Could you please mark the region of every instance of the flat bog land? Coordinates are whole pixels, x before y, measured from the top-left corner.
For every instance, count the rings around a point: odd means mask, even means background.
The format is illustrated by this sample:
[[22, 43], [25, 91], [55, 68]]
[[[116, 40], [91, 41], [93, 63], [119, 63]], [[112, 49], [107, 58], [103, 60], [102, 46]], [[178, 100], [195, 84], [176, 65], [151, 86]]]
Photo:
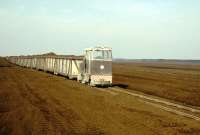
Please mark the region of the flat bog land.
[[[174, 114], [144, 103], [139, 99], [126, 94], [116, 92], [105, 89], [90, 87], [65, 78], [34, 70], [20, 67], [11, 64], [1, 58], [0, 61], [0, 135], [156, 135], [200, 135], [200, 123], [198, 121]], [[148, 81], [140, 82], [139, 76], [136, 80], [135, 79], [141, 71], [137, 71], [140, 69], [147, 73], [145, 77], [152, 73], [147, 72], [146, 67], [129, 66], [126, 70], [124, 64], [114, 64], [114, 76], [115, 82], [121, 83], [124, 81], [129, 84], [130, 88], [141, 90], [139, 85], [151, 86], [152, 91], [152, 80], [149, 84]], [[129, 67], [132, 74], [127, 73]], [[194, 73], [194, 77], [199, 72], [198, 70]], [[153, 70], [162, 70], [160, 69], [150, 69]], [[160, 75], [156, 74], [155, 78]], [[133, 77], [125, 77], [130, 75]], [[124, 73], [124, 76], [119, 73]], [[133, 72], [135, 72], [135, 78]], [[134, 81], [129, 81], [133, 79]], [[138, 85], [136, 82], [137, 79]]]
[[149, 94], [158, 96], [162, 97], [181, 102], [187, 104], [196, 106], [200, 106], [200, 64], [185, 63], [179, 62], [124, 62], [115, 62], [113, 65], [114, 79], [114, 83], [121, 84], [125, 84], [129, 87], [127, 88], [130, 89], [143, 92]]

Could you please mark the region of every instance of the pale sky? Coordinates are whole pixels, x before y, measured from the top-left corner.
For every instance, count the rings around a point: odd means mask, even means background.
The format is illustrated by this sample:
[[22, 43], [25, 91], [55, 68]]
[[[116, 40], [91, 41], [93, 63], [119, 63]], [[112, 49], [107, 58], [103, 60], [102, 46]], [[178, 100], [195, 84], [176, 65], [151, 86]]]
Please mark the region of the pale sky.
[[82, 54], [85, 48], [96, 46], [108, 46], [113, 48], [113, 55], [115, 58], [160, 59], [200, 59], [200, 0], [0, 0], [0, 55], [18, 55], [39, 54], [49, 52], [54, 52], [60, 54], [74, 54], [78, 55]]

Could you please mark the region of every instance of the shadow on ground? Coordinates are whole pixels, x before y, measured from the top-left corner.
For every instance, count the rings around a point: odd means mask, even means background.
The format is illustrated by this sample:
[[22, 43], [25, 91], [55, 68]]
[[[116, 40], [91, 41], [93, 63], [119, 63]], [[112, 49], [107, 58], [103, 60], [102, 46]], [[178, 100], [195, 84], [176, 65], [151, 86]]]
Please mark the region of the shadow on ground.
[[121, 88], [126, 89], [128, 88], [128, 85], [126, 84], [122, 84], [119, 83], [111, 85], [114, 87], [116, 86]]

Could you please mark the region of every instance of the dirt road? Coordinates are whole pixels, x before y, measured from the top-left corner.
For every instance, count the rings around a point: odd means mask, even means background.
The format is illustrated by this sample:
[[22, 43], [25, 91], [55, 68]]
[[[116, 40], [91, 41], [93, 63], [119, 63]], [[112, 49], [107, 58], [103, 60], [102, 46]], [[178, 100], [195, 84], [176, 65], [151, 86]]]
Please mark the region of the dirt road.
[[92, 135], [156, 135], [154, 134], [163, 135], [189, 135], [187, 134], [196, 135], [200, 134], [200, 123], [194, 120], [176, 115], [146, 104], [135, 98], [129, 95], [122, 94], [101, 90], [97, 90], [86, 85], [80, 84], [75, 81], [68, 80], [63, 77], [54, 76], [50, 74], [29, 69], [27, 69], [11, 65], [1, 59], [0, 60], [0, 135], [31, 135], [29, 134], [37, 135]]

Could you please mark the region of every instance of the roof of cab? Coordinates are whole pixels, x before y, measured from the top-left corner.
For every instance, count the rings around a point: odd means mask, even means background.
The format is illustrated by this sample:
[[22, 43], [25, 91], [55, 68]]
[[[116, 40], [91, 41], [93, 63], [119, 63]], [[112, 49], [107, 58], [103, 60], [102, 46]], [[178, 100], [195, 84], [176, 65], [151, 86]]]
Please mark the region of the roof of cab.
[[110, 51], [113, 49], [109, 47], [95, 47], [93, 48], [86, 48], [85, 51], [102, 51], [100, 50]]

